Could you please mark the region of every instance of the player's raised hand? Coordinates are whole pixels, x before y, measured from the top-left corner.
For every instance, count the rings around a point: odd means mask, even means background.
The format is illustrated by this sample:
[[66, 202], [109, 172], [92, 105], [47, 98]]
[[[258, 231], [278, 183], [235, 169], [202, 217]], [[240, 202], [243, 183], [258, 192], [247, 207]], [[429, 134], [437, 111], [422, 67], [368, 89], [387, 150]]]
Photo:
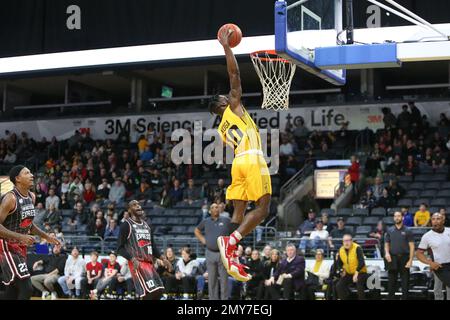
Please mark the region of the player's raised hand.
[[223, 47], [229, 47], [229, 39], [232, 34], [233, 34], [234, 30], [231, 28], [224, 28], [219, 34], [218, 41], [219, 39], [219, 41]]

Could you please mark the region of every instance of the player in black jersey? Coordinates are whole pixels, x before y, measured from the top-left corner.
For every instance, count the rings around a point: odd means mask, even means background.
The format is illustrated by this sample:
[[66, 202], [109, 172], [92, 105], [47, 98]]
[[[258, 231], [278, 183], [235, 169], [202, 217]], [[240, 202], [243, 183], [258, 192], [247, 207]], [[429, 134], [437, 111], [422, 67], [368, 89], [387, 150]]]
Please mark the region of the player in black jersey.
[[19, 165], [12, 168], [9, 174], [11, 182], [14, 184], [14, 188], [3, 196], [1, 200], [0, 211], [0, 266], [3, 277], [2, 281], [6, 288], [6, 293], [3, 299], [12, 300], [25, 300], [30, 299], [32, 292], [32, 287], [26, 261], [27, 251], [27, 246], [32, 245], [36, 239], [32, 235], [36, 235], [52, 244], [61, 244], [58, 240], [39, 229], [33, 222], [35, 214], [34, 204], [35, 202], [35, 195], [29, 190], [32, 188], [34, 179], [33, 175], [28, 168]]
[[131, 217], [127, 219], [121, 224], [118, 243], [118, 253], [128, 260], [129, 267], [132, 274], [134, 284], [136, 292], [142, 299], [155, 300], [159, 300], [163, 294], [164, 288], [163, 283], [156, 270], [156, 259], [160, 258], [163, 262], [167, 260], [161, 254], [154, 242], [152, 229], [143, 218], [143, 210], [138, 201], [130, 200], [128, 210]]

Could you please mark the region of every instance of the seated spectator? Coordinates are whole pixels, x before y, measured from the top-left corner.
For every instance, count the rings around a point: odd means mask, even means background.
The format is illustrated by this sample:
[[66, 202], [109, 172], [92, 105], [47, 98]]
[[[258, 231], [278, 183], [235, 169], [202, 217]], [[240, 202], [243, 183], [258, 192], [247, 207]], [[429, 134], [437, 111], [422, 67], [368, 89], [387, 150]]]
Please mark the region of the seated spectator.
[[386, 188], [390, 197], [396, 202], [401, 198], [402, 198], [405, 193], [405, 189], [398, 183], [396, 179], [390, 179], [388, 187]]
[[125, 292], [125, 300], [129, 300], [133, 299], [131, 294], [135, 291], [134, 283], [133, 281], [131, 272], [129, 268], [128, 262], [126, 262], [121, 265], [119, 273], [118, 273], [116, 278], [112, 278], [114, 279], [112, 280], [116, 282], [115, 286], [116, 290], [120, 289]]
[[261, 258], [261, 260], [263, 264], [271, 259], [271, 255], [272, 247], [269, 245], [265, 245], [262, 251]]
[[315, 260], [314, 264], [306, 267], [305, 271], [307, 276], [305, 281], [306, 285], [306, 300], [315, 300], [315, 292], [320, 291], [324, 283], [324, 281], [328, 279], [330, 275], [330, 269], [327, 264], [323, 262], [324, 258], [324, 251], [321, 249], [317, 249], [315, 256]]
[[280, 146], [280, 155], [281, 157], [292, 156], [294, 155], [294, 147], [293, 145], [287, 137], [282, 137], [282, 142]]
[[270, 259], [265, 262], [263, 268], [263, 275], [264, 281], [263, 294], [264, 300], [271, 300], [279, 298], [279, 294], [277, 288], [274, 278], [272, 282], [272, 278], [275, 272], [279, 267], [280, 259], [280, 255], [277, 249], [272, 249], [270, 253]]
[[8, 147], [7, 153], [3, 159], [3, 161], [5, 164], [9, 164], [11, 165], [16, 163], [17, 159], [17, 155], [9, 148]]
[[178, 259], [176, 256], [172, 247], [167, 247], [165, 253], [165, 258], [170, 263], [159, 263], [157, 270], [164, 284], [165, 289], [165, 293], [163, 295], [163, 299], [173, 299], [176, 297], [178, 289], [176, 286], [175, 272]]
[[297, 235], [298, 235], [302, 238], [299, 244], [299, 249], [303, 251], [304, 252], [308, 249], [309, 241], [310, 236], [312, 231], [314, 231], [315, 227], [315, 221], [316, 215], [314, 211], [310, 210], [308, 213], [308, 217], [299, 227], [297, 231]]
[[165, 186], [161, 192], [160, 197], [160, 199], [158, 205], [163, 208], [169, 208], [172, 206], [172, 202], [173, 202], [171, 197], [169, 194], [169, 187], [167, 186]]
[[150, 187], [150, 186], [147, 181], [144, 180], [140, 182], [140, 184], [139, 188], [137, 191], [135, 195], [136, 200], [140, 201], [144, 201], [151, 200], [152, 196], [152, 190]]
[[154, 157], [154, 155], [152, 151], [150, 150], [150, 146], [146, 146], [143, 152], [141, 153], [140, 158], [142, 161], [147, 162], [151, 161]]
[[338, 217], [337, 220], [337, 227], [332, 229], [330, 233], [330, 238], [329, 236], [328, 242], [330, 249], [338, 250], [342, 244], [342, 239], [345, 234], [351, 234], [350, 230], [348, 230], [345, 226], [345, 222], [343, 217]]
[[118, 238], [120, 229], [118, 225], [117, 226], [117, 222], [115, 219], [111, 219], [109, 222], [104, 234], [104, 238]]
[[62, 210], [67, 210], [71, 209], [70, 204], [67, 198], [67, 196], [64, 192], [62, 195], [61, 193], [61, 197], [60, 208]]
[[183, 200], [186, 202], [191, 203], [196, 200], [200, 199], [200, 193], [197, 187], [195, 187], [194, 182], [195, 181], [191, 178], [192, 179], [188, 179], [187, 184], [188, 184], [186, 188], [184, 188], [183, 193]]
[[103, 265], [103, 273], [102, 271], [103, 276], [98, 280], [97, 285], [95, 289], [91, 290], [90, 295], [91, 300], [96, 300], [102, 295], [106, 288], [110, 287], [111, 291], [115, 291], [115, 287], [113, 286], [117, 283], [113, 280], [117, 277], [117, 275], [120, 271], [120, 266], [117, 260], [117, 255], [114, 250], [109, 253], [109, 261]]
[[177, 179], [176, 178], [173, 182], [173, 188], [170, 190], [169, 195], [172, 201], [175, 203], [181, 202], [183, 199], [183, 190], [180, 186], [180, 181]]
[[182, 258], [178, 260], [176, 267], [175, 274], [175, 278], [168, 278], [168, 282], [175, 281], [175, 283], [172, 283], [168, 286], [178, 288], [182, 295], [182, 299], [186, 300], [193, 297], [196, 292], [196, 278], [198, 266], [199, 266], [197, 261], [191, 257], [191, 249], [188, 247], [184, 247], [181, 251]]
[[381, 174], [380, 158], [379, 153], [373, 152], [369, 158], [366, 161], [365, 167], [366, 175], [373, 178], [380, 174]]
[[419, 210], [415, 213], [414, 218], [414, 226], [417, 227], [428, 227], [430, 224], [430, 220], [431, 216], [429, 211], [427, 209], [427, 205], [428, 204], [422, 203], [419, 208]]
[[318, 219], [316, 222], [316, 226], [314, 231], [311, 232], [310, 236], [311, 244], [311, 248], [315, 250], [318, 249], [326, 249], [326, 241], [329, 237], [329, 235], [328, 231], [323, 228], [324, 226], [322, 220]]
[[414, 218], [412, 214], [412, 213], [409, 212], [409, 208], [407, 207], [402, 207], [401, 210], [401, 212], [403, 216], [403, 225], [405, 225], [407, 227], [413, 227], [414, 225]]
[[138, 144], [137, 142], [138, 146], [139, 154], [142, 154], [145, 150], [148, 145], [149, 145], [147, 140], [144, 135], [142, 135], [139, 137]]
[[410, 176], [414, 177], [421, 172], [418, 165], [413, 155], [408, 155], [407, 160], [405, 164], [405, 168], [404, 170], [405, 176]]
[[37, 206], [38, 204], [42, 204], [44, 208], [45, 206], [46, 194], [41, 188], [41, 184], [37, 183], [35, 187], [35, 206]]
[[370, 215], [371, 210], [376, 206], [376, 200], [372, 193], [372, 191], [370, 188], [366, 190], [366, 194], [360, 198], [360, 207], [363, 208], [367, 208]]
[[52, 204], [56, 210], [58, 210], [60, 201], [59, 197], [55, 194], [55, 190], [54, 188], [50, 188], [48, 195], [46, 198], [45, 203], [45, 207], [47, 210], [49, 209]]
[[95, 201], [96, 197], [96, 194], [93, 186], [92, 183], [86, 183], [84, 187], [83, 195], [82, 195], [84, 202], [88, 205], [94, 201]]
[[47, 212], [44, 208], [43, 203], [37, 203], [35, 207], [35, 216], [33, 220], [33, 223], [37, 226], [42, 229], [44, 224]]
[[391, 174], [395, 176], [399, 176], [403, 175], [404, 171], [404, 167], [401, 162], [401, 158], [399, 154], [396, 154], [392, 163], [388, 165], [385, 171], [385, 173], [387, 173]]
[[440, 147], [436, 147], [434, 150], [432, 158], [432, 165], [433, 169], [441, 168], [445, 166], [446, 164], [446, 160], [444, 156], [441, 151], [441, 149]]
[[375, 199], [377, 201], [382, 197], [383, 189], [385, 188], [383, 185], [382, 178], [379, 176], [377, 176], [373, 185], [370, 186], [370, 188]]
[[247, 295], [251, 300], [257, 299], [261, 299], [262, 294], [261, 289], [262, 291], [263, 277], [263, 264], [260, 258], [260, 254], [258, 250], [254, 249], [251, 254], [251, 258], [247, 261], [246, 265], [248, 268], [246, 272], [252, 276], [251, 280], [247, 282]]
[[222, 217], [230, 218], [230, 213], [225, 210], [226, 208], [225, 202], [224, 204], [222, 201], [219, 205], [219, 216]]
[[323, 225], [323, 229], [328, 231], [329, 233], [332, 229], [332, 227], [330, 221], [329, 223], [329, 218], [328, 213], [322, 211], [320, 220], [322, 221]]
[[83, 278], [81, 288], [82, 286], [82, 295], [84, 299], [91, 290], [95, 289], [99, 280], [102, 276], [103, 268], [102, 264], [98, 260], [98, 253], [94, 250], [90, 255], [90, 262], [87, 263], [85, 267], [86, 271], [86, 278]]
[[103, 238], [104, 234], [105, 234], [106, 226], [102, 220], [103, 219], [97, 218], [94, 224], [89, 226], [88, 231], [88, 235], [90, 236], [94, 236]]
[[364, 254], [362, 249], [358, 244], [354, 243], [351, 235], [347, 234], [343, 237], [343, 244], [339, 250], [339, 256], [337, 262], [339, 270], [343, 270], [340, 278], [336, 285], [337, 294], [339, 299], [344, 300], [348, 299], [350, 292], [350, 284], [356, 283], [358, 299], [363, 301], [365, 298], [365, 286], [367, 278], [367, 270], [364, 258]]
[[100, 200], [104, 200], [108, 199], [111, 186], [106, 178], [104, 178], [103, 177], [102, 182], [98, 187], [97, 194], [97, 199]]
[[126, 189], [122, 182], [120, 177], [116, 177], [115, 180], [114, 184], [110, 188], [108, 197], [109, 201], [117, 205], [117, 204], [121, 204], [124, 202], [125, 198]]
[[[58, 282], [62, 289], [64, 294], [72, 298], [76, 297], [77, 298], [81, 298], [81, 282], [84, 276], [85, 268], [85, 263], [84, 259], [80, 256], [78, 248], [74, 247], [71, 252], [71, 255], [67, 258], [64, 270], [64, 274], [58, 278]], [[75, 289], [75, 296], [73, 293], [72, 289]]]
[[283, 288], [283, 298], [287, 300], [293, 300], [295, 292], [299, 292], [302, 296], [305, 285], [304, 281], [305, 275], [305, 260], [303, 256], [298, 256], [294, 244], [288, 244], [286, 247], [286, 258], [281, 261], [279, 267], [274, 271], [273, 276], [269, 279], [270, 285], [277, 284], [277, 287], [271, 287], [273, 290], [272, 295], [277, 300], [281, 298], [280, 289]]
[[51, 204], [50, 207], [46, 213], [44, 220], [45, 223], [47, 223], [53, 228], [57, 226], [60, 226], [63, 219], [62, 218], [60, 211], [57, 211], [53, 204]]
[[381, 207], [387, 210], [389, 208], [390, 208], [394, 207], [396, 202], [394, 198], [390, 195], [387, 188], [386, 187], [383, 191], [382, 197], [378, 200], [377, 205], [377, 207]]
[[216, 187], [214, 188], [213, 193], [213, 198], [221, 198], [219, 199], [223, 202], [225, 202], [225, 197], [226, 191], [225, 180], [223, 179], [218, 179], [218, 182]]
[[35, 262], [33, 266], [33, 271], [39, 268], [43, 268], [44, 272], [43, 274], [35, 275], [31, 277], [31, 282], [34, 287], [38, 290], [42, 292], [42, 299], [46, 299], [50, 295], [52, 300], [56, 300], [58, 298], [55, 286], [58, 282], [59, 277], [63, 275], [64, 273], [67, 256], [61, 252], [62, 248], [61, 245], [53, 245], [52, 255], [46, 256], [42, 259]]
[[79, 224], [85, 224], [87, 221], [87, 217], [85, 212], [84, 207], [81, 201], [80, 201], [76, 203], [75, 207], [70, 219], [69, 224], [75, 227]]

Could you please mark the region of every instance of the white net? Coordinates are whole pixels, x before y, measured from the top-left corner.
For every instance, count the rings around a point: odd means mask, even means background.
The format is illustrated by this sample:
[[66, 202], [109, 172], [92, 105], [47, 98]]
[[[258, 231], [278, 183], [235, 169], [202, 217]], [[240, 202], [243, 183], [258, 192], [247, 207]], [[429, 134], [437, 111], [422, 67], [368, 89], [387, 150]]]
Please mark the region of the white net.
[[275, 52], [265, 51], [260, 52], [253, 52], [250, 56], [263, 88], [263, 98], [262, 109], [271, 109], [276, 111], [283, 110], [287, 110], [289, 107], [289, 95], [291, 83], [296, 69], [296, 65], [287, 60], [277, 56]]

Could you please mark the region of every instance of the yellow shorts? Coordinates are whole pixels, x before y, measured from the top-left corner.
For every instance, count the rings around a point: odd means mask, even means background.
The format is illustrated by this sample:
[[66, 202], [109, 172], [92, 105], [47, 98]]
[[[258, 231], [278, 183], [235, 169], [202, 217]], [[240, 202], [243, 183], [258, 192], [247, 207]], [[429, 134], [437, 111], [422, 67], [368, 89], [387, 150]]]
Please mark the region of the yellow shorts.
[[263, 195], [272, 193], [271, 180], [267, 164], [263, 156], [254, 154], [246, 154], [237, 157], [233, 160], [231, 172], [232, 178], [232, 182], [226, 191], [226, 199], [231, 200], [258, 201]]

